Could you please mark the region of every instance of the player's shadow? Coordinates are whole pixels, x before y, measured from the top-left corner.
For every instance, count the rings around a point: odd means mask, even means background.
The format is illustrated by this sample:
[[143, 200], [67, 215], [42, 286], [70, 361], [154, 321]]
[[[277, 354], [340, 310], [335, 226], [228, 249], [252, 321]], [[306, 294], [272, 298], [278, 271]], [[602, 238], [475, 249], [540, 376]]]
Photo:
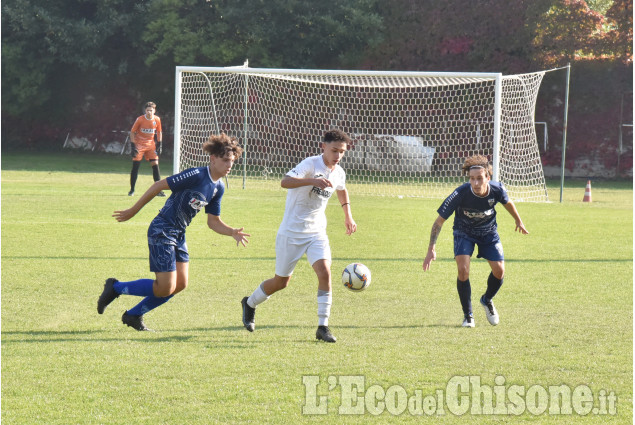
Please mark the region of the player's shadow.
[[[20, 343], [35, 344], [55, 343], [106, 342], [119, 342], [126, 340], [143, 343], [184, 342], [195, 342], [199, 340], [224, 348], [248, 348], [258, 345], [283, 342], [312, 343], [316, 341], [312, 336], [315, 327], [307, 325], [292, 325], [267, 324], [259, 326], [253, 334], [246, 331], [242, 325], [187, 328], [155, 329], [149, 332], [140, 332], [124, 328], [118, 329], [60, 330], [6, 331], [2, 331], [2, 344]], [[455, 324], [435, 323], [431, 324], [387, 325], [337, 325], [332, 329], [377, 329], [381, 330], [400, 329], [451, 328], [461, 328]], [[287, 339], [280, 333], [277, 338], [264, 340], [258, 339], [247, 340], [243, 339], [236, 339], [236, 335], [249, 338], [250, 334], [256, 336], [260, 333], [270, 330], [306, 329], [307, 337], [301, 339], [293, 338]]]
[[[84, 256], [48, 256], [2, 255], [2, 260], [39, 260], [43, 259], [54, 260], [101, 260], [114, 261], [118, 260], [127, 261], [134, 260], [147, 261], [147, 257], [124, 257]], [[633, 262], [632, 258], [595, 259], [591, 258], [581, 259], [582, 258], [569, 259], [565, 258], [561, 259], [541, 258], [519, 258], [517, 259], [506, 259], [505, 263], [604, 263], [627, 262]], [[367, 264], [382, 262], [412, 262], [421, 263], [423, 259], [415, 258], [358, 258], [357, 261]], [[275, 257], [252, 257], [245, 255], [235, 257], [241, 260], [247, 260], [268, 261], [275, 262]], [[226, 257], [208, 257], [202, 258], [190, 257], [198, 262], [221, 261], [226, 260]], [[434, 262], [441, 263], [455, 263], [454, 258], [439, 258]], [[351, 259], [335, 258], [333, 260], [345, 262]]]
[[193, 335], [170, 335], [162, 336], [161, 333], [174, 332], [178, 330], [160, 331], [162, 330], [153, 330], [149, 332], [140, 332], [132, 330], [123, 330], [127, 333], [122, 333], [117, 336], [107, 337], [99, 335], [111, 334], [119, 331], [111, 330], [85, 330], [81, 331], [2, 331], [2, 344], [21, 343], [34, 343], [38, 344], [47, 343], [72, 342], [120, 342], [124, 339], [133, 339], [137, 342], [184, 342], [197, 338]]

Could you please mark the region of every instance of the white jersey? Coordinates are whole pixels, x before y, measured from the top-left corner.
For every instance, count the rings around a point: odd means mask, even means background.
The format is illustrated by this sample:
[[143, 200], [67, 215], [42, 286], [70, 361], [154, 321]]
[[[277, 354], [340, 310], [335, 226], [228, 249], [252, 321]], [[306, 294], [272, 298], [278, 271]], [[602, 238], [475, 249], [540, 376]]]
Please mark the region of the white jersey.
[[291, 237], [310, 237], [322, 234], [326, 235], [326, 228], [327, 222], [325, 211], [328, 201], [335, 190], [345, 190], [345, 171], [337, 164], [333, 170], [328, 169], [323, 160], [322, 155], [307, 158], [285, 175], [297, 178], [324, 178], [329, 180], [333, 186], [322, 189], [312, 186], [303, 186], [296, 188], [288, 189], [284, 216], [278, 232]]

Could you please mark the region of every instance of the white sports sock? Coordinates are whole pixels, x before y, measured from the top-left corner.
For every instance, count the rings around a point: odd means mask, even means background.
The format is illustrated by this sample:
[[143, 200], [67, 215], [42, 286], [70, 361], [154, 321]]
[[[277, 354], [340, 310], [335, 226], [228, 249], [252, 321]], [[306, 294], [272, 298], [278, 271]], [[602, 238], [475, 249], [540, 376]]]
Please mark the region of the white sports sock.
[[318, 320], [320, 326], [328, 326], [328, 321], [330, 314], [331, 307], [332, 301], [332, 293], [326, 291], [318, 290], [317, 300], [318, 306]]
[[263, 281], [249, 297], [247, 301], [247, 303], [250, 307], [254, 308], [258, 305], [269, 299], [270, 295], [269, 297], [264, 291], [262, 287], [264, 283]]

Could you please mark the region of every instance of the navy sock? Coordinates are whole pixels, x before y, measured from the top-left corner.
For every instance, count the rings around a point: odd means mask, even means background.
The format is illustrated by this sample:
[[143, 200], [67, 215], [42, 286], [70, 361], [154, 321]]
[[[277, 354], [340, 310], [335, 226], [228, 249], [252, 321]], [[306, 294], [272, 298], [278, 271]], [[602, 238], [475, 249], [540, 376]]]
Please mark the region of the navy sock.
[[153, 177], [153, 178], [155, 182], [161, 180], [160, 175], [159, 167], [158, 164], [153, 166], [152, 165]]
[[487, 290], [484, 296], [486, 300], [491, 300], [496, 294], [501, 287], [503, 283], [503, 279], [498, 279], [492, 274], [494, 273], [490, 273], [487, 284]]
[[153, 288], [154, 280], [150, 279], [140, 279], [135, 281], [125, 282], [118, 282], [113, 285], [115, 290], [119, 294], [129, 295], [144, 296], [154, 296]]
[[131, 309], [126, 312], [130, 315], [140, 316], [161, 305], [165, 303], [174, 296], [172, 295], [165, 297], [157, 297], [153, 295], [146, 297], [139, 303]]
[[460, 281], [457, 277], [457, 289], [462, 307], [465, 316], [472, 316], [471, 293], [471, 287], [469, 279], [465, 281]]
[[134, 191], [138, 175], [139, 168], [141, 163], [141, 161], [133, 161], [131, 173], [130, 178], [130, 183], [131, 191]]

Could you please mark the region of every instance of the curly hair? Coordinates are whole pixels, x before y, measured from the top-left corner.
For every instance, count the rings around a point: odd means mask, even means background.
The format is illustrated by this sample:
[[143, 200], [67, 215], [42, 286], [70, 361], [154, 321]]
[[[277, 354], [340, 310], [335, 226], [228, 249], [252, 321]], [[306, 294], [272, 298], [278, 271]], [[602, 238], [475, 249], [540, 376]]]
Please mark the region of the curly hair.
[[349, 137], [344, 131], [337, 129], [333, 129], [328, 131], [324, 134], [323, 140], [325, 143], [336, 142], [343, 142], [347, 144], [352, 143]]
[[212, 156], [222, 158], [229, 153], [232, 152], [236, 160], [242, 155], [243, 150], [238, 143], [237, 138], [228, 136], [224, 132], [219, 135], [212, 134], [203, 145], [203, 151]]
[[488, 160], [486, 156], [480, 155], [473, 155], [475, 156], [468, 157], [465, 162], [462, 168], [464, 175], [469, 175], [470, 169], [475, 168], [482, 168], [486, 170], [490, 178], [492, 177], [492, 167]]

